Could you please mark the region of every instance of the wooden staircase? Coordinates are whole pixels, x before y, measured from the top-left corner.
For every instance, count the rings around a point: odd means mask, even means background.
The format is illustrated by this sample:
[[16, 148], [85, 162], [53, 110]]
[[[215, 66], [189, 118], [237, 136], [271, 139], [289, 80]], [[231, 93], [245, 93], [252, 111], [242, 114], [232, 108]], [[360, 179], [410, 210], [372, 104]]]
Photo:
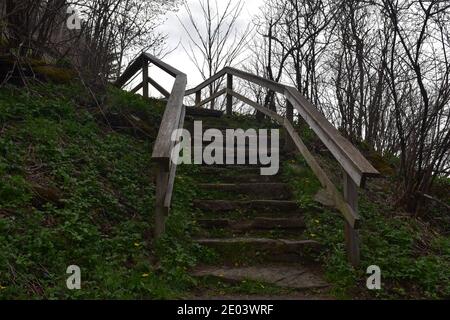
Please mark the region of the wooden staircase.
[[[276, 123], [285, 130], [287, 141], [291, 147], [300, 152], [331, 200], [330, 205], [334, 206], [343, 216], [345, 228], [345, 244], [350, 264], [357, 267], [360, 262], [360, 248], [359, 229], [361, 225], [361, 218], [358, 212], [358, 188], [364, 188], [368, 179], [379, 176], [378, 172], [364, 157], [296, 88], [269, 80], [228, 66], [193, 89], [186, 90], [187, 75], [147, 53], [143, 53], [136, 60], [132, 62], [115, 84], [119, 87], [124, 87], [142, 73], [142, 82], [130, 91], [135, 93], [142, 89], [144, 97], [148, 97], [150, 83], [167, 98], [167, 105], [155, 144], [152, 157], [158, 167], [156, 176], [155, 237], [160, 238], [165, 233], [165, 221], [170, 212], [177, 166], [171, 159], [175, 143], [171, 138], [175, 130], [184, 127], [186, 113], [196, 117], [220, 117], [223, 113], [200, 108], [225, 94], [227, 116], [233, 114], [234, 101], [238, 101], [256, 110], [256, 118], [261, 120], [265, 117]], [[198, 199], [194, 201], [194, 205], [207, 216], [199, 218], [204, 227], [205, 235], [197, 241], [202, 244], [213, 247], [218, 251], [225, 252], [227, 248], [232, 248], [230, 258], [248, 255], [247, 261], [257, 262], [259, 257], [264, 256], [283, 261], [280, 257], [298, 258], [294, 262], [303, 262], [304, 254], [317, 247], [317, 243], [303, 238], [299, 232], [294, 240], [287, 236], [290, 223], [299, 227], [302, 215], [282, 181], [265, 177], [258, 177], [253, 167], [248, 168], [222, 166], [205, 168], [205, 173], [224, 179], [213, 184], [207, 183], [201, 186], [210, 192], [223, 194], [224, 198]], [[294, 110], [296, 110], [299, 118], [303, 119], [337, 161], [343, 173], [343, 193], [336, 186], [330, 177], [307, 147], [294, 127]], [[233, 86], [234, 78], [259, 86], [286, 101], [281, 113], [270, 109], [237, 92]], [[149, 64], [155, 65], [176, 79], [170, 93], [149, 76]], [[226, 87], [203, 100], [202, 91], [226, 77]], [[261, 237], [260, 230], [263, 223], [266, 229], [277, 231], [277, 237]], [[184, 101], [187, 96], [194, 96], [195, 105], [191, 108], [185, 106]], [[227, 236], [221, 238], [213, 237], [211, 230], [222, 229]], [[247, 272], [253, 274], [254, 269], [237, 270], [239, 274]], [[227, 129], [218, 127], [216, 122], [214, 129]], [[235, 173], [228, 170], [240, 170]], [[231, 193], [234, 197], [228, 198]]]
[[[304, 235], [305, 223], [302, 210], [298, 206], [289, 185], [284, 182], [280, 174], [273, 176], [261, 176], [258, 166], [204, 166], [200, 168], [199, 176], [206, 177], [197, 185], [201, 192], [201, 198], [193, 200], [193, 205], [197, 210], [196, 222], [199, 227], [195, 240], [201, 245], [211, 248], [218, 258], [213, 265], [201, 265], [191, 272], [197, 277], [212, 277], [228, 283], [251, 280], [286, 288], [300, 290], [322, 289], [327, 287], [327, 283], [321, 278], [310, 256], [320, 250], [320, 244]], [[197, 111], [192, 120], [206, 120]], [[283, 151], [282, 157], [287, 159], [290, 155]], [[186, 126], [191, 126], [189, 121]]]

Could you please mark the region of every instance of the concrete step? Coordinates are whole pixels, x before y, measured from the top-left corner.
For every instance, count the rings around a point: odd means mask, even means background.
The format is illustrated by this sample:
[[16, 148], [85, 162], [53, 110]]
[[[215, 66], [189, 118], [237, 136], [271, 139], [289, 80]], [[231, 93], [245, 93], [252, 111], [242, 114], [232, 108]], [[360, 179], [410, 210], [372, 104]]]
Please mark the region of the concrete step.
[[310, 268], [300, 264], [288, 264], [286, 265], [250, 266], [251, 267], [203, 266], [198, 267], [190, 273], [195, 277], [204, 278], [204, 277], [215, 278], [223, 282], [234, 284], [239, 284], [244, 281], [256, 281], [277, 286], [279, 287], [300, 290], [325, 289], [330, 285]]
[[287, 200], [292, 199], [293, 195], [291, 190], [288, 184], [282, 183], [241, 183], [239, 184], [200, 184], [199, 187], [206, 191], [214, 191], [218, 192], [231, 193], [235, 195], [250, 197], [254, 199], [279, 200]]
[[[235, 141], [234, 146], [244, 147], [248, 149], [251, 142], [247, 139], [244, 144], [238, 145], [237, 141]], [[266, 147], [267, 147], [269, 151], [272, 145], [270, 135], [269, 138], [265, 146]], [[284, 139], [280, 139], [279, 142], [280, 149], [284, 148], [285, 141]], [[210, 144], [215, 141], [211, 141], [201, 140], [204, 146], [210, 145]], [[224, 133], [223, 146], [225, 149], [227, 146], [227, 142], [225, 138], [225, 134]], [[195, 138], [202, 139], [202, 137], [200, 136], [192, 136], [191, 139], [193, 145], [194, 139]], [[262, 148], [262, 144], [260, 144], [258, 139], [258, 142], [254, 145]]]
[[[263, 144], [257, 137], [256, 144], [252, 139], [252, 145], [248, 139], [246, 139], [245, 143], [239, 145], [237, 141], [236, 141], [229, 146], [235, 149], [239, 147], [240, 148], [244, 148], [249, 149], [250, 144], [251, 145], [254, 150], [254, 148], [261, 148], [266, 147], [262, 150], [266, 150], [266, 149], [270, 152], [271, 151], [272, 143], [270, 136], [269, 137], [267, 141], [267, 142]], [[198, 135], [199, 136], [191, 136], [192, 147], [194, 147], [194, 139], [198, 139], [198, 141], [201, 141], [203, 146], [205, 147], [212, 144], [213, 142], [218, 143], [215, 141], [208, 141], [204, 140], [202, 136]], [[225, 132], [223, 132], [223, 141], [221, 144], [223, 148], [228, 148]], [[283, 150], [285, 145], [285, 140], [281, 138], [278, 142], [278, 147], [279, 145], [280, 150]]]
[[236, 158], [234, 161], [228, 161], [228, 164], [226, 160], [227, 159], [223, 159], [222, 163], [221, 163], [217, 161], [216, 162], [212, 164], [208, 164], [203, 161], [199, 166], [204, 167], [214, 167], [229, 168], [233, 169], [235, 167], [243, 167], [243, 166], [251, 168], [260, 168], [258, 169], [265, 168], [270, 169], [270, 171], [264, 171], [274, 175], [280, 174], [281, 170], [281, 164], [284, 160], [281, 159], [277, 169], [275, 160], [273, 160], [273, 164], [267, 166], [259, 161], [259, 158], [256, 163], [251, 162], [246, 158], [244, 162], [245, 163], [239, 163]]
[[201, 167], [201, 174], [204, 175], [220, 176], [239, 175], [260, 175], [260, 168], [252, 166], [251, 167], [247, 166], [241, 166], [235, 165], [233, 166], [207, 166]]
[[275, 183], [280, 182], [281, 178], [278, 176], [265, 176], [259, 175], [259, 169], [257, 174], [241, 174], [237, 173], [235, 174], [231, 174], [231, 171], [226, 174], [222, 174], [217, 173], [217, 174], [212, 173], [205, 176], [199, 180], [206, 183], [214, 182], [227, 183], [233, 184], [234, 183]]
[[[258, 142], [266, 141], [266, 143], [270, 148], [272, 141], [272, 130], [276, 130], [271, 128], [263, 129], [266, 135], [264, 140], [262, 140], [262, 135], [260, 129], [256, 128], [247, 129], [243, 128], [232, 128], [218, 124], [214, 125], [210, 125], [204, 124], [201, 129], [201, 132], [198, 127], [194, 130], [194, 123], [187, 123], [184, 128], [190, 132], [192, 141], [196, 138], [201, 140], [205, 140], [204, 137], [206, 131], [211, 130], [219, 130], [223, 137], [223, 142], [226, 146], [227, 138], [227, 131], [231, 130], [235, 133], [239, 130], [243, 130], [245, 135], [245, 141], [244, 145], [248, 146], [250, 141], [260, 143]], [[286, 138], [280, 134], [278, 141], [280, 146], [284, 146], [286, 142]], [[213, 141], [202, 141], [206, 144], [209, 144]], [[236, 145], [239, 139], [235, 138], [235, 143]]]
[[[254, 149], [250, 150], [241, 150], [243, 151], [237, 149], [233, 150], [229, 149], [218, 149], [212, 150], [211, 148], [208, 152], [208, 156], [212, 156], [214, 158], [210, 161], [215, 161], [214, 165], [216, 164], [221, 166], [230, 165], [241, 165], [245, 166], [249, 165], [254, 166], [256, 165], [265, 167], [270, 165], [267, 164], [271, 162], [273, 166], [277, 164], [275, 156], [278, 158], [278, 166], [285, 159], [287, 155], [283, 153], [277, 152], [271, 153], [267, 153], [266, 154], [264, 150], [261, 158], [259, 151]], [[206, 149], [202, 149], [200, 154], [204, 157]], [[192, 151], [192, 157], [194, 157], [195, 149], [191, 149]], [[206, 165], [205, 158], [202, 163]]]
[[[203, 120], [201, 129], [203, 133], [208, 130], [213, 129], [221, 131], [225, 137], [227, 130], [243, 130], [247, 136], [252, 137], [258, 136], [261, 130], [266, 130], [267, 135], [270, 140], [271, 137], [271, 130], [278, 130], [281, 128], [272, 128], [266, 127], [262, 128], [252, 127], [250, 128], [237, 125], [238, 126], [231, 126], [227, 125], [221, 121], [214, 123], [209, 123]], [[195, 131], [200, 132], [199, 127], [200, 126], [196, 126], [197, 130], [194, 130], [195, 126], [194, 127], [194, 122], [185, 122], [185, 128], [194, 136]], [[279, 135], [280, 139], [285, 138], [283, 133], [280, 129], [280, 133]], [[202, 121], [203, 119], [198, 120]]]
[[[258, 156], [262, 154], [263, 156], [278, 155], [279, 157], [288, 155], [288, 153], [284, 151], [283, 145], [279, 145], [279, 149], [275, 149], [273, 153], [270, 146], [266, 147], [258, 146], [259, 145], [249, 147], [248, 144], [244, 146], [240, 146], [236, 145], [231, 147], [227, 147], [226, 143], [222, 146], [214, 146], [214, 151], [222, 153], [229, 155], [245, 154], [247, 156], [251, 155]], [[208, 146], [211, 153], [213, 146], [210, 147], [211, 142], [203, 142], [202, 148], [198, 148], [203, 154], [205, 151]], [[193, 154], [197, 149], [193, 142], [191, 148]]]
[[[250, 159], [247, 155], [242, 161], [238, 161], [237, 156], [227, 161], [227, 158], [224, 156], [218, 156], [217, 159], [218, 161], [214, 158], [215, 163], [211, 164], [207, 164], [204, 160], [200, 165], [202, 167], [207, 167], [228, 168], [231, 170], [235, 170], [235, 168], [241, 168], [245, 167], [250, 168], [269, 168], [272, 170], [269, 172], [275, 172], [274, 176], [281, 172], [282, 164], [286, 161], [288, 156], [281, 153], [278, 158], [278, 164], [274, 156], [270, 159], [272, 163], [266, 164], [261, 162], [259, 157], [255, 158], [254, 157], [251, 159], [256, 159], [256, 161], [250, 161]], [[220, 163], [220, 159], [222, 162]]]
[[261, 217], [255, 217], [254, 219], [248, 220], [237, 220], [225, 219], [200, 219], [197, 221], [199, 225], [203, 227], [208, 229], [215, 228], [224, 228], [239, 232], [244, 232], [254, 230], [302, 230], [306, 227], [304, 219], [300, 218], [283, 218]]
[[278, 239], [256, 238], [227, 238], [223, 239], [199, 239], [195, 241], [199, 244], [214, 250], [219, 255], [221, 262], [233, 265], [237, 264], [242, 265], [253, 265], [264, 262], [299, 262], [304, 261], [314, 252], [318, 252], [320, 245], [318, 242], [310, 240], [292, 240]]
[[213, 110], [203, 108], [191, 107], [186, 107], [186, 115], [189, 116], [194, 117], [198, 117], [203, 118], [201, 117], [221, 118], [225, 112], [221, 111]]
[[229, 213], [238, 211], [244, 213], [250, 213], [254, 212], [263, 213], [277, 213], [281, 212], [285, 214], [290, 213], [299, 212], [299, 207], [295, 201], [267, 200], [236, 201], [218, 200], [194, 200], [193, 204], [195, 208], [208, 212], [212, 212], [223, 213], [229, 212]]

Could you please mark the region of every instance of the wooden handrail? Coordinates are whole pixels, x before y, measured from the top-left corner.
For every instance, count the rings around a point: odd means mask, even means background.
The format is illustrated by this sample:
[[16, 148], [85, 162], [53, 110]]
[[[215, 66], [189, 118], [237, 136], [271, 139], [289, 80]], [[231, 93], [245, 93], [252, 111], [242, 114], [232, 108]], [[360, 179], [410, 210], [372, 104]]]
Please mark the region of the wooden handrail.
[[226, 93], [227, 89], [223, 89], [214, 94], [208, 98], [202, 101], [196, 103], [195, 106], [196, 107], [200, 107], [210, 102], [215, 99], [216, 99]]
[[192, 89], [186, 91], [186, 96], [188, 96], [200, 91], [209, 85], [213, 83], [224, 76], [227, 72], [227, 68], [226, 68], [222, 70], [215, 75], [208, 79], [203, 82], [196, 87]]
[[265, 87], [275, 92], [279, 93], [284, 94], [286, 87], [285, 85], [279, 83], [259, 76], [233, 68], [229, 67], [225, 69], [227, 69], [229, 74], [236, 76], [244, 80], [246, 80], [258, 85]]
[[129, 65], [119, 78], [115, 81], [114, 85], [121, 88], [122, 87], [132, 78], [138, 73], [141, 71], [144, 59], [142, 55], [140, 55], [140, 56], [130, 63]]
[[[309, 165], [323, 186], [331, 196], [335, 206], [342, 214], [345, 219], [345, 227], [346, 245], [350, 261], [356, 266], [359, 262], [359, 238], [358, 231], [360, 219], [358, 212], [358, 187], [364, 187], [367, 178], [379, 176], [378, 172], [360, 152], [346, 139], [339, 132], [296, 88], [284, 85], [259, 76], [230, 67], [225, 68], [193, 89], [186, 91], [187, 78], [185, 74], [145, 52], [132, 62], [115, 84], [120, 87], [124, 86], [131, 78], [143, 68], [143, 81], [132, 91], [136, 92], [142, 88], [144, 95], [148, 95], [148, 84], [152, 85], [168, 99], [167, 104], [153, 152], [152, 158], [158, 165], [156, 194], [155, 233], [156, 237], [160, 237], [163, 233], [165, 228], [165, 218], [169, 212], [171, 204], [174, 183], [177, 167], [171, 160], [172, 151], [175, 143], [172, 139], [173, 132], [177, 129], [183, 127], [186, 109], [183, 103], [183, 97], [195, 94], [196, 108], [213, 101], [222, 95], [227, 94], [227, 112], [232, 113], [232, 99], [235, 98], [251, 106], [261, 113], [271, 118], [284, 127], [292, 142], [302, 154]], [[292, 124], [294, 108], [321, 140], [342, 167], [344, 172], [344, 196], [339, 192], [313, 155], [307, 148]], [[248, 81], [285, 96], [287, 104], [287, 116], [283, 117], [233, 90], [233, 76]], [[150, 62], [176, 78], [170, 94], [160, 85], [148, 75], [148, 66]], [[227, 75], [227, 87], [213, 94], [201, 102], [201, 90]]]
[[344, 138], [338, 130], [295, 88], [291, 87], [287, 87], [285, 95], [302, 117], [330, 151], [343, 168], [352, 178], [355, 183], [360, 187], [364, 187], [367, 178], [372, 177], [377, 177], [379, 173], [360, 152], [357, 148], [352, 145], [348, 140]]
[[236, 76], [240, 78], [268, 88], [276, 92], [285, 94], [284, 93], [286, 86], [277, 82], [272, 81], [268, 79], [257, 76], [250, 73], [246, 72], [230, 67], [226, 67], [210, 78], [206, 80], [194, 88], [186, 91], [186, 97], [200, 91], [211, 84], [228, 74], [231, 75]]
[[[171, 206], [174, 182], [176, 174], [177, 165], [171, 161], [171, 155], [175, 144], [172, 140], [172, 134], [176, 129], [183, 128], [185, 116], [185, 107], [183, 104], [187, 82], [187, 76], [175, 68], [163, 62], [157, 58], [147, 53], [143, 53], [130, 64], [119, 79], [115, 82], [115, 86], [122, 87], [131, 79], [142, 70], [143, 81], [132, 90], [133, 94], [143, 88], [143, 96], [148, 98], [148, 87], [150, 83], [154, 87], [168, 99], [166, 107], [155, 143], [152, 156], [152, 160], [157, 163], [156, 184], [155, 215], [155, 237], [158, 238], [162, 236], [165, 231], [165, 220], [170, 211]], [[175, 81], [171, 93], [167, 91], [156, 81], [148, 75], [148, 69], [150, 63], [155, 65], [175, 78]]]
[[177, 69], [166, 63], [162, 61], [156, 57], [152, 55], [147, 53], [143, 53], [142, 56], [145, 60], [145, 58], [153, 64], [157, 66], [172, 76], [175, 77], [182, 75], [186, 76], [185, 74]]
[[155, 144], [152, 157], [154, 160], [164, 165], [167, 170], [171, 161], [171, 153], [174, 143], [170, 141], [174, 130], [179, 129], [180, 120], [183, 112], [183, 100], [187, 81], [187, 77], [184, 75], [179, 75], [176, 79], [170, 96], [166, 108]]
[[[360, 226], [360, 217], [358, 213], [358, 187], [364, 188], [367, 178], [376, 177], [379, 173], [360, 152], [357, 148], [352, 145], [296, 88], [284, 85], [234, 68], [227, 67], [193, 89], [186, 91], [186, 95], [195, 94], [197, 107], [203, 105], [227, 93], [227, 113], [232, 112], [232, 97], [236, 98], [276, 121], [285, 128], [291, 140], [304, 157], [310, 167], [332, 199], [336, 208], [341, 212], [345, 220], [345, 233], [347, 250], [350, 262], [355, 266], [359, 264], [360, 257], [359, 250], [359, 237], [358, 230]], [[342, 195], [304, 143], [291, 123], [293, 118], [293, 107], [297, 110], [300, 115], [316, 134], [343, 168], [344, 174], [344, 195]], [[233, 91], [233, 76], [253, 83], [266, 88], [276, 93], [283, 94], [286, 98], [288, 108], [285, 118], [263, 106]], [[227, 75], [227, 88], [219, 91], [201, 102], [201, 90], [222, 78]]]
[[[185, 91], [187, 96], [197, 93], [215, 81], [228, 74], [235, 76], [253, 83], [267, 88], [275, 92], [285, 95], [288, 100], [298, 111], [302, 117], [330, 151], [343, 168], [352, 178], [355, 183], [360, 187], [364, 187], [366, 179], [370, 177], [377, 177], [379, 173], [365, 158], [356, 147], [355, 147], [346, 139], [341, 134], [302, 94], [295, 88], [284, 85], [234, 68], [227, 67], [218, 73], [193, 89]], [[214, 96], [204, 100], [208, 102], [216, 97]], [[219, 96], [225, 92], [218, 91]]]

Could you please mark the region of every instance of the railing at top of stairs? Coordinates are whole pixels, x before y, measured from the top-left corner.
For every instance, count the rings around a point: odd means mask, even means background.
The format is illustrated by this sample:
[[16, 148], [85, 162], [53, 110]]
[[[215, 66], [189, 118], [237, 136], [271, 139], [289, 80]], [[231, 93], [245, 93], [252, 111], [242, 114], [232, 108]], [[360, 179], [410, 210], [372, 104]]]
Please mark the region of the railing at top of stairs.
[[[227, 67], [191, 90], [186, 90], [186, 75], [148, 54], [141, 54], [126, 70], [120, 79], [116, 82], [117, 86], [122, 87], [142, 69], [143, 82], [131, 91], [136, 92], [143, 88], [143, 95], [148, 97], [148, 87], [150, 83], [167, 98], [168, 102], [153, 153], [153, 158], [159, 165], [159, 171], [157, 175], [156, 212], [156, 236], [159, 237], [164, 231], [164, 220], [170, 209], [176, 166], [171, 163], [170, 156], [174, 144], [171, 140], [171, 136], [174, 130], [184, 125], [185, 109], [183, 102], [184, 96], [195, 95], [195, 106], [200, 107], [218, 98], [222, 95], [226, 95], [226, 114], [233, 114], [233, 98], [237, 99], [276, 121], [286, 129], [293, 143], [297, 147], [316, 176], [333, 200], [335, 206], [342, 214], [345, 220], [345, 240], [349, 260], [355, 267], [360, 261], [360, 243], [359, 239], [360, 217], [358, 210], [358, 188], [364, 188], [368, 178], [380, 176], [378, 171], [367, 160], [296, 88], [284, 85], [231, 67]], [[297, 133], [293, 125], [294, 108], [315, 133], [339, 163], [343, 170], [343, 186], [344, 194], [342, 195]], [[234, 77], [250, 82], [285, 96], [287, 109], [284, 117], [233, 90], [233, 81]], [[148, 75], [148, 63], [152, 63], [176, 78], [172, 91], [168, 93], [165, 89]], [[202, 90], [227, 76], [226, 87], [202, 101]]]

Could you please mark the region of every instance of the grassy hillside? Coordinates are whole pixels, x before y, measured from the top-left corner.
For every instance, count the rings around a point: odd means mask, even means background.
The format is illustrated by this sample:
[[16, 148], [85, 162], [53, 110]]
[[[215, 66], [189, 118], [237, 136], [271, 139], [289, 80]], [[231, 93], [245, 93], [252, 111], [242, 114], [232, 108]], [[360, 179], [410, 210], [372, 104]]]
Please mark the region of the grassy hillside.
[[[168, 228], [177, 232], [176, 240], [164, 240], [157, 248], [151, 246], [154, 187], [152, 173], [151, 152], [163, 108], [159, 101], [150, 102], [112, 88], [104, 97], [96, 97], [101, 103], [101, 109], [80, 85], [42, 85], [31, 88], [31, 92], [11, 87], [0, 90], [0, 298], [171, 298], [190, 280], [184, 276], [184, 267], [195, 262], [194, 246], [184, 240], [182, 227]], [[74, 264], [81, 267], [83, 291], [73, 292], [66, 289], [66, 267]], [[140, 128], [133, 125], [138, 119], [143, 120]], [[182, 206], [183, 199], [178, 198], [175, 208]], [[161, 262], [157, 269], [154, 265], [157, 256]]]
[[[112, 88], [105, 94], [94, 98], [79, 84], [57, 85], [46, 84], [32, 87], [28, 90], [11, 87], [0, 88], [0, 299], [14, 298], [55, 299], [79, 298], [152, 299], [188, 297], [204, 286], [188, 275], [188, 269], [202, 260], [214, 259], [214, 254], [192, 243], [191, 236], [197, 228], [191, 203], [201, 192], [195, 187], [197, 182], [211, 178], [199, 176], [196, 166], [181, 166], [176, 181], [173, 209], [167, 225], [167, 235], [158, 243], [152, 243], [154, 195], [154, 170], [150, 157], [164, 106], [159, 100], [148, 100]], [[391, 177], [370, 183], [368, 191], [363, 193], [360, 205], [362, 218], [362, 267], [355, 271], [347, 264], [344, 250], [343, 221], [335, 211], [320, 206], [312, 200], [320, 185], [300, 157], [283, 165], [283, 174], [294, 190], [299, 204], [305, 209], [309, 235], [323, 244], [325, 249], [316, 259], [322, 263], [328, 280], [333, 286], [332, 292], [336, 297], [403, 298], [417, 297], [442, 298], [450, 296], [450, 259], [449, 216], [438, 206], [430, 206], [425, 217], [411, 217], [392, 206], [395, 190], [395, 178]], [[214, 284], [215, 289], [229, 293], [274, 294], [274, 288], [252, 283], [238, 285]], [[382, 268], [383, 290], [374, 294], [365, 290], [365, 267], [376, 264]], [[69, 291], [66, 287], [68, 265], [79, 265], [82, 272], [82, 291]], [[449, 184], [446, 179], [436, 184], [436, 193], [447, 202]], [[227, 119], [237, 126], [252, 126], [247, 117]], [[302, 135], [310, 145], [315, 143], [307, 129]], [[323, 161], [333, 171], [333, 163], [324, 157]]]
[[[362, 220], [360, 235], [362, 243], [361, 254], [361, 267], [355, 270], [347, 262], [344, 243], [344, 223], [339, 213], [332, 209], [319, 206], [314, 200], [315, 193], [320, 189], [320, 185], [311, 170], [306, 168], [304, 161], [300, 156], [297, 161], [285, 164], [284, 170], [286, 181], [290, 182], [296, 193], [297, 199], [306, 212], [308, 232], [312, 238], [322, 243], [325, 249], [316, 259], [322, 263], [328, 281], [333, 284], [332, 294], [340, 298], [354, 298], [407, 299], [411, 298], [424, 299], [450, 298], [450, 267], [450, 238], [448, 232], [450, 228], [450, 216], [441, 208], [429, 207], [425, 217], [414, 217], [393, 206], [395, 195], [395, 178], [391, 177], [371, 181], [366, 189], [360, 193], [359, 209]], [[380, 266], [382, 274], [382, 291], [367, 291], [366, 286], [366, 268], [372, 265]], [[328, 159], [322, 159], [322, 162], [333, 163]], [[448, 182], [442, 182], [444, 186], [448, 186]]]

